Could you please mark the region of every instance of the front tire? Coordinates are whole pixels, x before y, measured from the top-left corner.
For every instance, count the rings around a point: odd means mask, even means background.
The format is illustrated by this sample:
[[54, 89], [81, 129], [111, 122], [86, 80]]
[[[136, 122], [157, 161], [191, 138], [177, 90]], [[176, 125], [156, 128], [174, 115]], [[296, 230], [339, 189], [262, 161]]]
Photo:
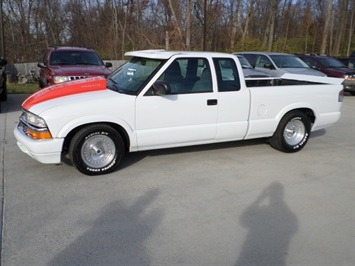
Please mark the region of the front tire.
[[296, 152], [302, 149], [306, 144], [310, 136], [311, 124], [310, 120], [308, 116], [302, 112], [298, 111], [294, 111], [285, 115], [281, 120], [274, 134], [270, 140], [270, 145], [274, 148], [281, 151], [285, 152], [290, 153]]
[[125, 146], [121, 135], [114, 129], [112, 127], [105, 124], [96, 124], [84, 127], [75, 134], [69, 146], [69, 154], [72, 164], [81, 172], [87, 175], [100, 175], [107, 174], [115, 170], [118, 166], [125, 152]]

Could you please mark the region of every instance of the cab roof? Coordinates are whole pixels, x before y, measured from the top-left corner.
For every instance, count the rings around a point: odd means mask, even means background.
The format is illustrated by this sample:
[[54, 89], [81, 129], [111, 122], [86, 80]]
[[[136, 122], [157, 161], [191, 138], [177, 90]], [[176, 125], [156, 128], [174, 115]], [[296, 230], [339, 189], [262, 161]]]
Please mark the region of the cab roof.
[[231, 57], [231, 55], [230, 54], [214, 52], [210, 52], [190, 51], [176, 51], [156, 50], [141, 50], [139, 51], [133, 51], [127, 52], [126, 51], [125, 56], [134, 57], [142, 57], [154, 59], [168, 59], [175, 55], [198, 56], [196, 55], [205, 56], [211, 56], [220, 57], [222, 56], [227, 57]]

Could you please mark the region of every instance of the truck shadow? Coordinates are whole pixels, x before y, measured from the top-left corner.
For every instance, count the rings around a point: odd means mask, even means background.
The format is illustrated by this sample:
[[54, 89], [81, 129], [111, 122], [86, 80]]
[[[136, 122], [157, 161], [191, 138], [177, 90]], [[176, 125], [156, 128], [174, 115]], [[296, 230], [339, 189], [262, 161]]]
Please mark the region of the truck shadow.
[[[206, 151], [210, 151], [243, 147], [259, 145], [268, 145], [270, 149], [274, 149], [268, 144], [268, 138], [258, 138], [260, 139], [242, 140], [238, 141], [226, 142], [211, 144], [205, 144], [201, 145], [172, 148], [152, 150], [135, 152], [126, 152], [125, 156], [123, 157], [117, 170], [116, 171], [129, 167], [148, 157], [160, 156], [178, 154], [200, 152]], [[67, 151], [63, 152], [61, 162], [67, 165], [73, 166], [71, 162]], [[322, 136], [326, 134], [326, 129], [323, 129], [312, 132], [310, 138], [316, 138]]]
[[[172, 148], [154, 150], [134, 152], [127, 152], [121, 161], [117, 171], [124, 169], [133, 165], [146, 158], [147, 157], [151, 157], [169, 155], [178, 154], [199, 152], [220, 150], [225, 149], [231, 149], [241, 147], [245, 147], [259, 145], [268, 145], [268, 138], [261, 138], [259, 139], [245, 140], [229, 142], [191, 146]], [[70, 160], [69, 156], [67, 152], [63, 152], [62, 157], [62, 163], [73, 166]], [[311, 138], [315, 138], [324, 135], [327, 131], [323, 129], [311, 133]], [[270, 145], [268, 148], [273, 149]]]
[[252, 140], [248, 140], [210, 144], [192, 146], [173, 148], [162, 149], [145, 151], [128, 153], [124, 156], [119, 166], [118, 170], [126, 168], [137, 163], [147, 157], [151, 157], [168, 155], [188, 153], [219, 150], [233, 148], [241, 147], [258, 145], [267, 144], [266, 139], [256, 139]]
[[311, 138], [315, 138], [325, 135], [327, 131], [325, 130], [327, 129], [319, 129], [321, 130], [317, 130], [313, 132], [311, 132], [310, 137]]

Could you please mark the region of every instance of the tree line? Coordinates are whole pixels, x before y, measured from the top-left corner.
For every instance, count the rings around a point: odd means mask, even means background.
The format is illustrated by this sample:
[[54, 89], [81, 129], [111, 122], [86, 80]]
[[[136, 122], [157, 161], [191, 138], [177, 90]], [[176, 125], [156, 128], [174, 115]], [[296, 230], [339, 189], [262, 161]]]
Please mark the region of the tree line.
[[123, 54], [127, 51], [145, 49], [193, 50], [202, 50], [228, 52], [257, 50], [293, 53], [317, 53], [335, 56], [347, 56], [355, 47], [355, 40], [353, 36], [355, 28], [355, 0], [2, 0], [2, 39], [3, 55], [12, 63], [30, 62], [40, 60], [47, 46], [73, 45], [95, 49], [105, 59], [123, 59]]

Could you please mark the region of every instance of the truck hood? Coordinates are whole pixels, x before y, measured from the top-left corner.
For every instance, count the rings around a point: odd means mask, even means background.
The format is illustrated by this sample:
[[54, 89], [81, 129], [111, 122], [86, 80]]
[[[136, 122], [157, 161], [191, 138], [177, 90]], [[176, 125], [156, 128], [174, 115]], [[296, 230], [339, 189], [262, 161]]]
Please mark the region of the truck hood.
[[70, 130], [80, 125], [104, 121], [119, 124], [130, 132], [130, 125], [134, 124], [134, 112], [136, 96], [124, 94], [110, 90], [106, 88], [106, 80], [103, 78], [90, 78], [57, 85], [49, 87], [29, 97], [23, 104], [23, 108], [39, 116], [45, 120], [54, 138], [58, 138], [66, 136]]
[[307, 75], [320, 76], [324, 77], [327, 76], [323, 73], [319, 71], [309, 68], [283, 68], [286, 72], [296, 74]]
[[248, 68], [243, 68], [244, 77], [249, 78], [259, 78], [270, 77], [270, 75], [263, 72]]
[[106, 79], [101, 77], [93, 77], [95, 78], [84, 79], [63, 83], [45, 88], [33, 94], [23, 102], [22, 107], [26, 110], [30, 110], [33, 106], [38, 104], [44, 102], [58, 98], [64, 97], [70, 95], [77, 94], [94, 91], [106, 90]]
[[105, 76], [109, 75], [112, 72], [103, 65], [54, 65], [50, 67], [55, 74], [55, 75], [72, 76], [91, 76], [96, 75], [94, 76], [100, 75]]

